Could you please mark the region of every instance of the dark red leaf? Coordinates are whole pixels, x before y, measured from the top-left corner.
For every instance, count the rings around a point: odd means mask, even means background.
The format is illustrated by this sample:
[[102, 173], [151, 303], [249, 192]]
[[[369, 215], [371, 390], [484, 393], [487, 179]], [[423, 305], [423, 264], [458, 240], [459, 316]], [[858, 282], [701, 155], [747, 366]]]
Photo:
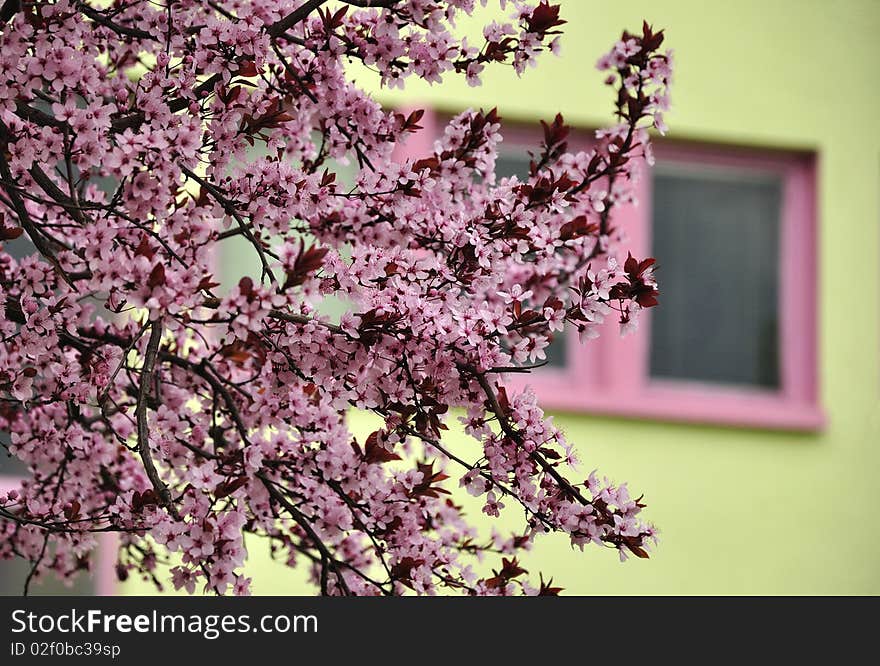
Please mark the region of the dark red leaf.
[[391, 567], [391, 573], [394, 578], [407, 585], [411, 582], [412, 574], [413, 569], [424, 565], [425, 561], [422, 559], [416, 559], [409, 557], [405, 557]]
[[23, 229], [19, 227], [0, 227], [0, 241], [4, 241], [13, 240], [19, 237], [23, 234]]
[[433, 471], [433, 462], [431, 463], [419, 463], [417, 466], [418, 471], [422, 473], [422, 480], [416, 484], [410, 493], [412, 497], [424, 496], [429, 497], [438, 498], [440, 494], [452, 494], [447, 490], [434, 484], [439, 483], [449, 478], [445, 473]]
[[133, 495], [132, 503], [132, 507], [135, 512], [140, 512], [144, 507], [158, 505], [158, 497], [153, 489], [148, 489], [142, 493], [135, 491]]
[[436, 170], [439, 166], [439, 162], [438, 157], [432, 157], [420, 159], [413, 163], [412, 168], [415, 173], [424, 169], [428, 169], [432, 171]]
[[562, 25], [567, 22], [559, 19], [560, 5], [550, 5], [545, 1], [536, 7], [527, 21], [529, 32], [540, 33], [544, 33], [554, 27]]
[[240, 293], [244, 296], [248, 298], [254, 296], [254, 284], [252, 278], [245, 276], [240, 279], [238, 286]]
[[155, 251], [146, 235], [142, 235], [139, 243], [135, 251], [135, 256], [143, 256], [151, 260], [155, 255]]
[[566, 241], [574, 239], [600, 231], [598, 223], [590, 223], [585, 216], [582, 215], [564, 224], [560, 230], [560, 239]]
[[75, 520], [79, 515], [81, 507], [80, 503], [76, 500], [73, 500], [68, 506], [64, 508], [63, 512], [65, 516], [68, 520]]
[[324, 259], [330, 248], [323, 248], [312, 246], [305, 250], [301, 250], [292, 269], [288, 272], [283, 288], [286, 289], [303, 284], [307, 280], [310, 275], [318, 270], [322, 267]]
[[215, 489], [215, 497], [218, 499], [231, 495], [237, 490], [248, 483], [248, 477], [238, 477], [232, 480], [220, 482]]
[[242, 60], [239, 64], [239, 68], [238, 75], [245, 77], [253, 77], [257, 75], [258, 71], [255, 64], [254, 60]]
[[147, 281], [147, 286], [152, 289], [158, 286], [164, 286], [166, 281], [164, 264], [160, 262], [155, 265], [150, 274]]
[[543, 581], [543, 577], [541, 574], [540, 582], [540, 586], [538, 596], [559, 596], [559, 594], [564, 588], [551, 586], [553, 582], [552, 578], [545, 582]]
[[203, 277], [200, 281], [197, 287], [197, 290], [208, 290], [214, 287], [219, 286], [220, 283], [212, 281], [213, 276], [209, 274]]
[[363, 457], [364, 461], [368, 463], [383, 463], [401, 459], [401, 457], [393, 452], [386, 449], [379, 442], [379, 431], [374, 431], [368, 437], [365, 444], [365, 449]]
[[220, 353], [223, 357], [232, 361], [238, 364], [243, 364], [252, 357], [251, 354], [241, 341], [235, 341], [234, 343], [225, 345], [220, 349]]
[[556, 451], [547, 447], [543, 447], [539, 449], [545, 458], [552, 460], [560, 460], [562, 456]]

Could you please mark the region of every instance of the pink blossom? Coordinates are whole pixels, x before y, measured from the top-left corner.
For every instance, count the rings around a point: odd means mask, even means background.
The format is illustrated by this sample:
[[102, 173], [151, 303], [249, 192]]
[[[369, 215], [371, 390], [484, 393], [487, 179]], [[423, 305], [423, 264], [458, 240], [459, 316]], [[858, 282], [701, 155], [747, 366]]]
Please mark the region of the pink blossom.
[[[665, 129], [672, 54], [660, 51], [662, 34], [643, 24], [641, 33], [625, 33], [598, 65], [608, 72], [618, 123], [598, 133], [592, 150], [568, 153], [564, 118], [548, 121], [530, 173], [502, 179], [494, 172], [504, 124], [496, 109], [466, 110], [451, 118], [425, 154], [397, 161], [398, 148], [423, 130], [421, 114], [387, 109], [351, 80], [349, 62], [360, 61], [384, 86], [403, 87], [414, 78], [436, 85], [460, 75], [472, 86], [504, 65], [520, 75], [546, 52], [558, 53], [564, 17], [550, 2], [499, 2], [508, 18], [487, 24], [476, 44], [457, 37], [456, 21], [473, 12], [476, 3], [415, 1], [297, 17], [302, 4], [248, 0], [232, 3], [118, 3], [108, 8], [61, 0], [34, 13], [16, 9], [0, 34], [0, 112], [0, 229], [31, 254], [16, 258], [0, 245], [0, 429], [9, 436], [9, 451], [29, 469], [20, 489], [3, 495], [0, 558], [26, 557], [38, 576], [51, 572], [68, 582], [89, 565], [97, 532], [119, 532], [119, 576], [138, 575], [188, 591], [249, 594], [248, 561], [250, 545], [269, 548], [281, 563], [305, 568], [317, 590], [327, 595], [461, 592], [492, 595], [547, 593], [546, 577], [530, 576], [515, 557], [542, 535], [558, 531], [579, 549], [594, 543], [644, 558], [657, 530], [641, 520], [642, 502], [605, 479], [572, 480], [575, 450], [529, 392], [506, 389], [506, 373], [541, 360], [558, 332], [594, 338], [606, 317], [617, 316], [625, 334], [658, 298], [652, 259], [626, 258], [625, 231], [613, 216], [620, 205], [632, 203], [640, 165], [651, 159], [648, 128]], [[483, 537], [455, 496], [456, 479], [492, 519], [508, 513], [520, 521], [515, 532]], [[346, 416], [354, 408], [378, 419], [371, 433], [355, 431]], [[475, 441], [471, 450], [447, 435], [454, 426]]]

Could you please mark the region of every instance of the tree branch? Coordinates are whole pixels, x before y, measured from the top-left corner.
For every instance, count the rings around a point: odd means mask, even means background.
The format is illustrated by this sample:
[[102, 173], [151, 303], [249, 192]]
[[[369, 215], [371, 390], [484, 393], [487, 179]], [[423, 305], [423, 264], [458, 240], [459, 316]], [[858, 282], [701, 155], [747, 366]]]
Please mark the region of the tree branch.
[[314, 530], [307, 518], [276, 486], [274, 482], [263, 474], [258, 472], [257, 476], [263, 483], [272, 498], [281, 505], [302, 528], [313, 542], [321, 555], [322, 563], [326, 560], [333, 569], [340, 586], [345, 596], [351, 596], [351, 591], [345, 579], [335, 558]]
[[401, 0], [341, 0], [346, 4], [361, 8], [389, 8], [401, 2]]
[[261, 242], [257, 240], [252, 231], [244, 221], [235, 208], [235, 203], [225, 196], [220, 189], [185, 166], [181, 165], [181, 171], [188, 177], [194, 180], [210, 194], [221, 206], [225, 212], [233, 217], [246, 238], [252, 245], [256, 251], [261, 262], [262, 272], [261, 278], [268, 276], [271, 283], [276, 283], [277, 281], [270, 267]]
[[[135, 128], [141, 125], [145, 119], [145, 115], [143, 111], [137, 111], [117, 118], [111, 121], [111, 127], [114, 132], [120, 133], [129, 128]], [[213, 89], [215, 84], [222, 79], [221, 75], [218, 73], [213, 75], [194, 88], [196, 99], [203, 93], [207, 92]], [[168, 102], [169, 109], [172, 113], [176, 113], [185, 109], [189, 105], [191, 100], [185, 97], [179, 97]]]
[[[314, 324], [330, 331], [335, 334], [351, 337], [346, 331], [339, 326], [328, 322], [324, 322], [304, 315], [299, 315], [288, 313], [275, 309], [270, 309], [268, 316], [271, 318], [291, 323], [300, 324]], [[221, 301], [219, 298], [206, 298], [202, 304], [205, 308], [215, 309], [219, 308]]]
[[60, 128], [64, 127], [66, 123], [43, 111], [32, 107], [22, 100], [16, 100], [15, 105], [16, 105], [15, 114], [21, 118], [42, 126], [48, 126]]
[[145, 353], [144, 363], [141, 372], [136, 410], [137, 430], [137, 448], [148, 477], [161, 502], [176, 519], [180, 518], [173, 504], [170, 492], [161, 479], [152, 459], [149, 440], [148, 413], [148, 397], [155, 378], [156, 361], [163, 332], [163, 324], [161, 318], [152, 323], [150, 336]]
[[134, 38], [154, 41], [158, 41], [157, 37], [146, 31], [136, 28], [125, 26], [115, 23], [98, 11], [83, 3], [78, 3], [77, 7], [80, 12], [96, 23], [111, 30], [117, 34]]
[[278, 37], [295, 25], [306, 18], [314, 11], [321, 6], [328, 0], [309, 0], [289, 14], [278, 21], [268, 26], [267, 31], [271, 37]]
[[[510, 437], [522, 447], [523, 442], [522, 434], [513, 427], [500, 405], [494, 391], [483, 373], [475, 372], [473, 374], [487, 397], [490, 409], [497, 418], [504, 433]], [[574, 497], [584, 505], [593, 506], [593, 503], [585, 498], [582, 493], [567, 480], [536, 450], [530, 453], [529, 457], [541, 467], [543, 471], [551, 476], [562, 490]]]
[[[27, 233], [37, 250], [44, 257], [51, 263], [61, 278], [73, 288], [73, 281], [61, 265], [53, 250], [49, 245], [38, 228], [33, 222], [19, 193], [15, 188], [5, 188], [12, 203], [14, 211], [21, 225]], [[5, 155], [5, 149], [9, 136], [7, 127], [0, 120], [0, 176], [4, 181], [13, 182], [10, 168]]]
[[60, 206], [65, 209], [76, 222], [82, 225], [86, 224], [87, 220], [83, 214], [80, 207], [62, 190], [55, 183], [35, 162], [29, 171], [30, 174], [45, 193]]
[[11, 20], [14, 16], [21, 8], [21, 4], [20, 0], [6, 0], [0, 8], [0, 24], [4, 24]]

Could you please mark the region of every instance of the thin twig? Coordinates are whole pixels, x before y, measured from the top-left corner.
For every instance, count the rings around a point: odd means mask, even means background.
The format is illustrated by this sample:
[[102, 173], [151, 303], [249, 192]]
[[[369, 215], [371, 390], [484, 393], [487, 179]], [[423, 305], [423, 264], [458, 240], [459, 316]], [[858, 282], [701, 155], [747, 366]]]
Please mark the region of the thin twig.
[[327, 2], [327, 0], [309, 0], [287, 15], [271, 25], [267, 29], [267, 33], [272, 37], [277, 37], [281, 35], [298, 23], [308, 17], [308, 15]]
[[236, 210], [235, 203], [225, 196], [218, 187], [201, 177], [185, 166], [180, 165], [182, 172], [188, 177], [194, 180], [210, 194], [219, 203], [226, 213], [232, 216], [247, 239], [255, 249], [261, 262], [262, 272], [261, 278], [268, 276], [270, 282], [276, 283], [277, 281], [270, 267], [262, 244], [254, 235], [252, 231]]
[[321, 555], [322, 561], [326, 559], [333, 569], [344, 595], [351, 596], [351, 591], [346, 581], [334, 556], [320, 538], [311, 525], [307, 517], [279, 490], [274, 482], [262, 473], [256, 475], [263, 483], [272, 498], [276, 500], [293, 518], [308, 535]]

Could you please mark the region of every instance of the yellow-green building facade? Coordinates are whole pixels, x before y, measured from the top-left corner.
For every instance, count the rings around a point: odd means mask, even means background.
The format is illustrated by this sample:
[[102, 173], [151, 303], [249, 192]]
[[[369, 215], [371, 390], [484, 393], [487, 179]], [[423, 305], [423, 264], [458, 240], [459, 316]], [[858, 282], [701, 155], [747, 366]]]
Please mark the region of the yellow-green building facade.
[[[597, 415], [589, 410], [554, 411], [556, 421], [578, 447], [587, 474], [593, 467], [645, 494], [648, 516], [661, 529], [661, 541], [650, 559], [620, 563], [615, 553], [596, 548], [572, 550], [561, 536], [542, 539], [524, 561], [531, 572], [545, 571], [570, 594], [880, 594], [880, 521], [876, 512], [880, 467], [880, 289], [880, 130], [877, 123], [880, 104], [880, 3], [875, 0], [745, 0], [707, 3], [691, 0], [563, 1], [564, 32], [561, 57], [545, 56], [519, 80], [509, 68], [487, 67], [482, 88], [469, 88], [463, 80], [450, 76], [442, 86], [411, 85], [403, 92], [376, 91], [388, 105], [426, 107], [449, 114], [471, 107], [498, 108], [505, 120], [527, 126], [562, 112], [569, 123], [586, 131], [611, 122], [611, 94], [593, 63], [627, 29], [638, 30], [643, 19], [667, 32], [667, 45], [676, 51], [669, 139], [720, 149], [793, 153], [811, 158], [815, 181], [812, 205], [815, 218], [815, 352], [818, 425], [796, 428], [705, 422], [696, 424], [657, 414], [649, 418]], [[269, 563], [261, 545], [253, 543], [255, 593], [309, 593], [302, 575]], [[503, 524], [515, 529], [521, 517], [513, 511]], [[123, 591], [146, 592], [138, 583], [128, 583]], [[367, 85], [374, 85], [372, 75], [358, 74]]]

